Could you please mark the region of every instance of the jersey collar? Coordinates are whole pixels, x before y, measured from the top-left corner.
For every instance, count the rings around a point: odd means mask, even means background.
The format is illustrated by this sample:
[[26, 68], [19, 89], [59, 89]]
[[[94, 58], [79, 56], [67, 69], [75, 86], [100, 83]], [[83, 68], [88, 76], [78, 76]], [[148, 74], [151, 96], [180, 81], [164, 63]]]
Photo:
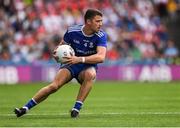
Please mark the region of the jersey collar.
[[84, 24], [81, 29], [82, 32], [84, 36], [89, 37], [91, 37], [95, 34], [87, 35], [85, 34], [83, 30], [83, 29], [85, 26]]

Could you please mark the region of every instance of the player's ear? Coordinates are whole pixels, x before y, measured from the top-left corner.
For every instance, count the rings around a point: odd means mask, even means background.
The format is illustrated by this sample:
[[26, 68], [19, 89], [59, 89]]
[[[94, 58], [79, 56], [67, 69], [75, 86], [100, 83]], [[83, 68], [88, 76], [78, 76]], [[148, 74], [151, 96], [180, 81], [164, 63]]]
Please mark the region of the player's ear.
[[87, 19], [86, 23], [89, 24], [91, 24], [91, 20], [89, 19]]

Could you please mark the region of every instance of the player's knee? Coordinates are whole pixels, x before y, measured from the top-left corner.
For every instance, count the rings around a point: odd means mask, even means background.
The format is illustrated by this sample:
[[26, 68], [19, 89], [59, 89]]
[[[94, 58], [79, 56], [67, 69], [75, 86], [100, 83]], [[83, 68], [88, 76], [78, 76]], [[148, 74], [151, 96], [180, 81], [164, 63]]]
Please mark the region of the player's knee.
[[87, 71], [87, 73], [86, 71], [84, 75], [85, 79], [86, 80], [94, 80], [96, 76], [96, 73], [92, 71]]

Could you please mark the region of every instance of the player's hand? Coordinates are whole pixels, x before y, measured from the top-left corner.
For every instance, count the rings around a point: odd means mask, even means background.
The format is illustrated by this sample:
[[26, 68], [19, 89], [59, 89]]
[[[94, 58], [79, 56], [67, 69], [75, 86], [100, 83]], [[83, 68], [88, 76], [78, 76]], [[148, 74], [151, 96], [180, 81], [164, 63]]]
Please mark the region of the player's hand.
[[69, 57], [62, 57], [66, 60], [65, 64], [72, 65], [70, 64], [75, 64], [83, 62], [82, 61], [81, 57], [73, 56]]
[[53, 51], [52, 55], [54, 59], [58, 62], [58, 56], [56, 54], [57, 51], [56, 51], [58, 47], [58, 45]]

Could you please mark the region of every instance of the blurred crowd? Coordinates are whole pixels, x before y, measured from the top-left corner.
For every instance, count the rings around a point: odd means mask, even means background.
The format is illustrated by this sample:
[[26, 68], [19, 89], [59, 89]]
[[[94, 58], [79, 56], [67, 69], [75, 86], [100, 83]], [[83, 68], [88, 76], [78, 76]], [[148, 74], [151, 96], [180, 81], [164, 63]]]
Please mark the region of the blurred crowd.
[[177, 12], [180, 11], [180, 0], [1, 0], [0, 3], [0, 64], [30, 64], [35, 62], [44, 63], [55, 63], [52, 57], [52, 52], [62, 38], [68, 26], [75, 24], [83, 24], [83, 13], [89, 8], [96, 8], [102, 11], [104, 15], [103, 17], [104, 23], [103, 28], [108, 34], [107, 58], [104, 64], [118, 64], [122, 65], [127, 64], [174, 64], [174, 59], [179, 58], [179, 50], [176, 46], [177, 42], [169, 38], [168, 34], [168, 30], [164, 22], [169, 18], [175, 21]]

